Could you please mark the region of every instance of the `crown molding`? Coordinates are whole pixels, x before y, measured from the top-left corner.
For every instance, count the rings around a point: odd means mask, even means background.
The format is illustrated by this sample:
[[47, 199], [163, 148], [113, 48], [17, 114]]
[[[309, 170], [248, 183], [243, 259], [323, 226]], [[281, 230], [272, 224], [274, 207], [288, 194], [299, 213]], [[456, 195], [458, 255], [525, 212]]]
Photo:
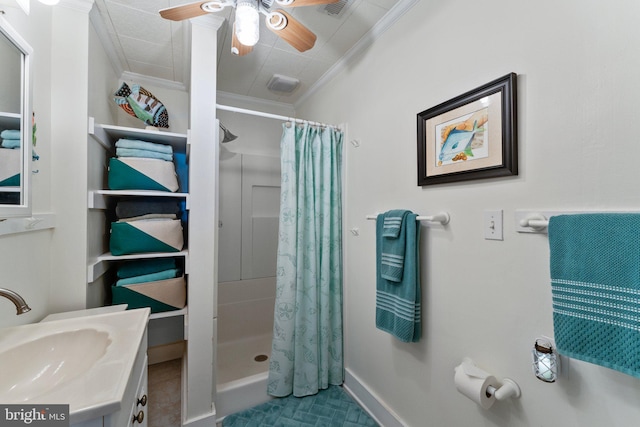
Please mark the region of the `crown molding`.
[[89, 13], [94, 5], [94, 0], [60, 0], [59, 6], [65, 7], [77, 10], [81, 12]]
[[136, 83], [168, 89], [182, 91], [188, 91], [187, 87], [184, 83], [165, 79], [158, 78], [131, 72], [129, 71], [123, 71], [121, 75], [121, 80], [135, 81]]
[[401, 17], [416, 4], [420, 0], [400, 0], [386, 15], [349, 50], [315, 83], [293, 104], [296, 109], [305, 102], [342, 71], [346, 70], [356, 57], [362, 53], [391, 27]]

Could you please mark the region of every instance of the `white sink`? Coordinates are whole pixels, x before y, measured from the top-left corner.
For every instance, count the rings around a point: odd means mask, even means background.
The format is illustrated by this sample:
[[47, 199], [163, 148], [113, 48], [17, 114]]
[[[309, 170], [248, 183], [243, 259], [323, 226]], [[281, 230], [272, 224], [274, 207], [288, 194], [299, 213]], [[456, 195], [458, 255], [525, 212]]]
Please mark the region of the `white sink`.
[[12, 366], [12, 369], [4, 370], [0, 384], [0, 395], [13, 401], [27, 401], [48, 392], [65, 383], [85, 374], [101, 358], [105, 355], [108, 347], [111, 343], [108, 332], [91, 329], [80, 329], [76, 330], [60, 332], [38, 338], [8, 349], [0, 353], [0, 367]]
[[0, 329], [0, 401], [4, 404], [20, 403], [47, 404], [69, 404], [71, 421], [91, 418], [109, 413], [118, 409], [139, 348], [145, 333], [150, 309], [141, 309], [58, 320]]

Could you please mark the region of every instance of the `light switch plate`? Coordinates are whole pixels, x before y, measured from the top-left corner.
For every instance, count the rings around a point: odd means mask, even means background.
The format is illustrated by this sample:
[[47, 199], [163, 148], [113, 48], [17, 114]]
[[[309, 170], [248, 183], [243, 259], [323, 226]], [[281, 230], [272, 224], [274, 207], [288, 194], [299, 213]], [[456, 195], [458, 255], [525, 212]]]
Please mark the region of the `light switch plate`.
[[485, 210], [483, 218], [484, 238], [488, 240], [503, 240], [503, 210]]

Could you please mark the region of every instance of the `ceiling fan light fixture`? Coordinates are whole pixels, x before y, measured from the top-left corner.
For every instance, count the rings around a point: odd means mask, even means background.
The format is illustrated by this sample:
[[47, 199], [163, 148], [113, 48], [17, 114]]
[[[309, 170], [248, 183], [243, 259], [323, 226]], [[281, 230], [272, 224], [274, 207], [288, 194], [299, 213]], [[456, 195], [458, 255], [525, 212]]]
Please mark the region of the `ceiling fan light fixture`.
[[257, 0], [249, 1], [243, 0], [237, 2], [235, 24], [237, 40], [243, 45], [248, 46], [254, 46], [259, 41], [259, 12]]
[[269, 13], [266, 18], [266, 23], [272, 30], [277, 31], [283, 30], [287, 26], [288, 22], [286, 16], [282, 13], [278, 11], [274, 11]]

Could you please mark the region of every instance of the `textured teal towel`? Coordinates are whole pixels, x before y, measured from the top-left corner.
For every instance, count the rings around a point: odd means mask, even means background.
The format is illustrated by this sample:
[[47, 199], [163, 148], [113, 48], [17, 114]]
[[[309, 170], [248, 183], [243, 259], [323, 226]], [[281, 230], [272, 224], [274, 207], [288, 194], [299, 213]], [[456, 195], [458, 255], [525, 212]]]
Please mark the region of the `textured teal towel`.
[[383, 230], [383, 237], [397, 238], [399, 236], [402, 224], [405, 217], [410, 211], [406, 210], [391, 210], [384, 213]]
[[403, 276], [406, 234], [406, 218], [410, 212], [409, 210], [392, 210], [383, 214], [382, 236], [382, 242], [380, 262], [380, 269], [382, 277], [393, 282], [400, 282]]
[[126, 278], [117, 280], [116, 286], [121, 286], [142, 283], [152, 282], [174, 278], [181, 276], [181, 271], [177, 269], [170, 269], [164, 271]]
[[552, 216], [549, 222], [550, 266], [553, 306], [553, 316], [556, 345], [559, 352], [564, 355], [617, 370], [640, 378], [640, 214], [582, 214]]
[[417, 215], [410, 213], [405, 217], [406, 228], [404, 273], [400, 282], [392, 282], [382, 277], [381, 272], [381, 261], [383, 241], [383, 230], [384, 214], [378, 215], [376, 223], [376, 259], [377, 263], [376, 286], [376, 327], [393, 335], [403, 342], [418, 342], [421, 335], [421, 291], [420, 287], [419, 252], [420, 226], [416, 219]]
[[151, 258], [147, 259], [143, 259], [128, 261], [120, 265], [117, 269], [117, 277], [121, 279], [144, 275], [150, 274], [177, 268], [176, 259], [174, 258]]

